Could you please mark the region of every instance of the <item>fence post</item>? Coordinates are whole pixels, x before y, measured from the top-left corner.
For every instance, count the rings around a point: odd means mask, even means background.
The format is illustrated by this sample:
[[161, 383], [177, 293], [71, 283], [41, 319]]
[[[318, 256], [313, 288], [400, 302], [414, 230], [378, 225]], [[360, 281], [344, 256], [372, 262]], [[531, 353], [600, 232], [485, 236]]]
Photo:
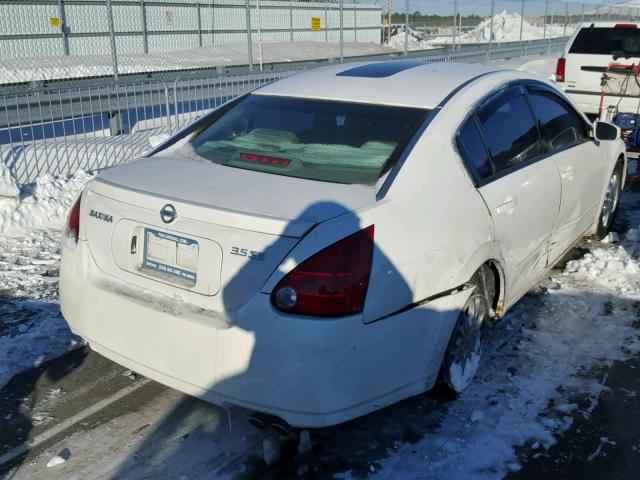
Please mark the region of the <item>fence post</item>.
[[257, 19], [258, 45], [259, 69], [261, 72], [263, 69], [262, 45], [261, 19], [260, 4], [260, 0], [256, 0]]
[[453, 18], [452, 39], [452, 49], [455, 50], [456, 40], [457, 17], [457, 12], [458, 0], [454, 0], [453, 5], [454, 8], [453, 13]]
[[215, 38], [214, 34], [215, 28], [215, 15], [214, 0], [211, 0], [211, 45], [214, 45]]
[[408, 32], [409, 26], [409, 0], [405, 0], [405, 29], [404, 50], [404, 56], [407, 57], [408, 55], [408, 44], [409, 30]]
[[354, 42], [357, 42], [357, 15], [358, 7], [357, 5], [353, 7], [354, 23]]
[[525, 10], [525, 0], [521, 0], [521, 14], [520, 28], [519, 39], [520, 45], [522, 45], [523, 37], [523, 26]]
[[343, 32], [344, 34], [343, 13], [343, 6], [344, 0], [340, 0], [340, 9], [339, 13], [340, 17], [340, 35], [339, 39], [340, 43], [340, 63], [343, 63], [344, 43], [344, 37]]
[[293, 9], [292, 4], [293, 0], [289, 0], [289, 26], [290, 36], [290, 40], [292, 43], [294, 39], [293, 30]]
[[546, 38], [546, 32], [548, 8], [548, 0], [546, 0], [545, 3], [545, 10], [543, 24], [543, 40], [547, 39]]
[[491, 0], [491, 8], [490, 31], [489, 46], [488, 53], [490, 59], [491, 49], [492, 49], [493, 37], [494, 17], [495, 11], [495, 0]]
[[253, 72], [253, 60], [252, 47], [251, 24], [251, 18], [250, 5], [249, 0], [245, 0], [246, 20], [247, 40], [248, 56], [248, 60], [249, 70]]
[[146, 11], [145, 0], [140, 0], [141, 16], [142, 27], [143, 41], [143, 52], [148, 55], [148, 33], [147, 20]]
[[325, 5], [324, 10], [324, 18], [325, 30], [324, 28], [325, 34], [325, 43], [329, 42], [328, 41], [328, 17], [327, 8]]
[[108, 25], [110, 36], [112, 63], [113, 73], [114, 79], [118, 80], [118, 65], [115, 34], [112, 6], [111, 0], [106, 0], [107, 16]]
[[60, 20], [61, 24], [60, 26], [63, 43], [63, 49], [64, 55], [68, 56], [70, 55], [69, 42], [68, 35], [69, 29], [66, 22], [66, 15], [65, 11], [64, 0], [58, 0], [59, 8]]
[[201, 5], [199, 1], [198, 3], [196, 3], [197, 20], [198, 34], [198, 41], [199, 47], [203, 47], [202, 28], [201, 9]]

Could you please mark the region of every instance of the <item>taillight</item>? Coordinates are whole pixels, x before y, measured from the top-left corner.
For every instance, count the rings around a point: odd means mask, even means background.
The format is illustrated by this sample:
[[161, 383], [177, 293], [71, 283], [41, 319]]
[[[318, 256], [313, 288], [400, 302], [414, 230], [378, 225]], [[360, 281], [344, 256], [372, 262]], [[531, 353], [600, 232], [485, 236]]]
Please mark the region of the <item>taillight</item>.
[[317, 253], [299, 265], [282, 279], [275, 288], [272, 295], [272, 301], [275, 307], [287, 313], [317, 316], [336, 317], [360, 313], [363, 309], [370, 275], [373, 249], [374, 226], [372, 225], [335, 243]]
[[633, 29], [637, 28], [637, 25], [635, 24], [624, 24], [620, 23], [622, 24], [617, 24], [616, 23], [615, 28], [629, 29]]
[[558, 58], [556, 68], [555, 76], [556, 82], [565, 82], [566, 60], [565, 58]]
[[80, 195], [72, 207], [69, 213], [64, 233], [65, 238], [72, 240], [77, 243], [79, 239], [80, 223], [80, 217], [81, 197]]

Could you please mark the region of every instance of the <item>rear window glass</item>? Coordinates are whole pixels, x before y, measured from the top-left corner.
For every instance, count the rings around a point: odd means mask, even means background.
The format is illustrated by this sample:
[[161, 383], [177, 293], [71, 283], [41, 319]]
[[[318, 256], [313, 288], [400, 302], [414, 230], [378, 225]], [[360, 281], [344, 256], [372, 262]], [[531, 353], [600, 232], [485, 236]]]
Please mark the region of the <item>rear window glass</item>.
[[620, 57], [636, 57], [640, 56], [640, 29], [634, 28], [607, 28], [596, 27], [592, 28], [582, 28], [576, 37], [568, 53], [586, 54], [616, 55]]
[[218, 164], [288, 176], [331, 182], [373, 184], [391, 167], [429, 112], [428, 110], [375, 105], [257, 95], [250, 95], [197, 132], [191, 142], [194, 152], [199, 156]]

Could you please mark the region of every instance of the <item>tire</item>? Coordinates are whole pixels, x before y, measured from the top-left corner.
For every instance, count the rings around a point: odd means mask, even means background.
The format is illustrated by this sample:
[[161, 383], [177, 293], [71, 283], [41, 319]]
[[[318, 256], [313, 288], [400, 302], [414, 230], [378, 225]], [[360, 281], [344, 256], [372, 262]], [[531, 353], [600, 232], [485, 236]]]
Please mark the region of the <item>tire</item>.
[[483, 340], [485, 321], [489, 314], [489, 303], [485, 294], [476, 289], [467, 301], [459, 314], [457, 322], [444, 355], [441, 371], [442, 382], [449, 393], [458, 394], [466, 389], [475, 376], [478, 370], [483, 349]]
[[606, 189], [603, 205], [598, 218], [598, 224], [596, 232], [596, 237], [600, 240], [604, 239], [608, 234], [616, 214], [621, 193], [622, 167], [619, 163], [615, 168]]

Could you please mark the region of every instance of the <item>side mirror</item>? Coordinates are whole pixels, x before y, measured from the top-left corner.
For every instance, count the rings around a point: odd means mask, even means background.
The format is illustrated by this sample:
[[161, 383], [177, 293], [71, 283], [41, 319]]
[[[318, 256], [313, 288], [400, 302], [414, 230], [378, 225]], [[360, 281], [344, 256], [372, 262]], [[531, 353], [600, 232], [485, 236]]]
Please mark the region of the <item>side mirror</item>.
[[595, 140], [600, 141], [605, 141], [616, 140], [620, 138], [620, 130], [617, 126], [607, 122], [596, 120], [593, 125], [593, 136]]

